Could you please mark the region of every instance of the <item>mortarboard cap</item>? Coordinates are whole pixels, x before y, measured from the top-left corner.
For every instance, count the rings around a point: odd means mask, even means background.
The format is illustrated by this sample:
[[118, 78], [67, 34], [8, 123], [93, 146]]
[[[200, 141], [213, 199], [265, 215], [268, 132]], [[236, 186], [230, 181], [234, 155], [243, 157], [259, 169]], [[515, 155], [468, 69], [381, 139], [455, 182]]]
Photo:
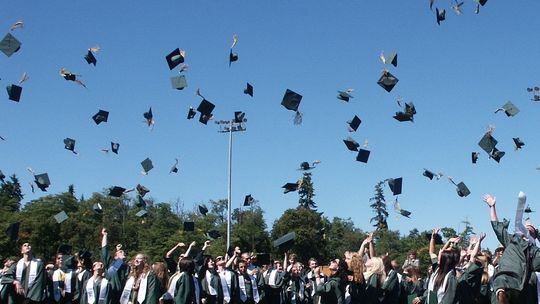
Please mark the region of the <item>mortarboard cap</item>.
[[90, 260], [92, 256], [92, 253], [87, 250], [82, 250], [78, 252], [78, 255], [80, 259], [85, 260]]
[[311, 169], [315, 167], [311, 167], [309, 163], [307, 162], [302, 162], [300, 165], [300, 169], [298, 170], [301, 170], [306, 171]]
[[143, 173], [146, 174], [152, 169], [153, 169], [153, 165], [152, 161], [148, 158], [147, 158], [141, 162], [141, 165], [143, 169]]
[[137, 195], [137, 199], [136, 206], [140, 208], [143, 207], [141, 208], [146, 208], [147, 204], [146, 202], [141, 195]]
[[413, 116], [410, 115], [406, 113], [402, 112], [396, 112], [396, 114], [392, 117], [395, 119], [399, 121], [400, 122], [409, 121], [413, 121]]
[[215, 105], [209, 101], [203, 98], [203, 99], [197, 108], [197, 111], [201, 113], [202, 114], [210, 115], [214, 109], [215, 107]]
[[[442, 238], [440, 234], [436, 234], [434, 237], [435, 243], [437, 245], [442, 245], [444, 244]], [[431, 234], [429, 233], [425, 233], [425, 236], [428, 241], [432, 240], [431, 239]]]
[[291, 248], [294, 243], [295, 237], [296, 236], [295, 232], [291, 232], [282, 236], [273, 242], [273, 247], [278, 247], [281, 251], [285, 251]]
[[59, 253], [65, 255], [70, 255], [72, 251], [72, 246], [68, 244], [60, 244], [57, 249], [57, 253]]
[[1, 51], [8, 57], [9, 57], [15, 53], [20, 49], [21, 45], [21, 44], [11, 33], [7, 33], [4, 37], [0, 42], [0, 51]]
[[505, 154], [505, 152], [504, 151], [500, 151], [496, 148], [495, 147], [491, 153], [490, 152], [490, 157], [494, 159], [497, 163], [499, 163], [501, 159]]
[[140, 196], [144, 197], [149, 191], [150, 193], [150, 190], [144, 186], [140, 184], [137, 184], [136, 189], [136, 190]]
[[194, 231], [195, 225], [196, 224], [192, 221], [185, 221], [183, 224], [183, 231], [189, 232]]
[[75, 140], [70, 138], [65, 138], [64, 141], [65, 149], [69, 150], [73, 152], [74, 152], [75, 146]]
[[8, 85], [6, 88], [8, 95], [9, 99], [16, 102], [19, 102], [22, 92], [22, 87], [18, 86], [19, 85], [11, 84], [13, 85]]
[[479, 156], [479, 153], [477, 152], [472, 152], [471, 155], [471, 160], [473, 164], [476, 164]]
[[220, 235], [219, 231], [215, 230], [211, 230], [207, 232], [206, 237], [211, 240], [215, 240], [221, 237], [221, 233]]
[[107, 122], [108, 120], [109, 112], [104, 110], [102, 110], [100, 109], [92, 118], [96, 124], [97, 125], [98, 125], [103, 122]]
[[250, 206], [252, 204], [254, 199], [253, 198], [251, 194], [247, 194], [249, 195], [246, 195], [244, 201], [243, 206]]
[[271, 263], [270, 254], [266, 253], [257, 253], [255, 257], [254, 265], [259, 267], [263, 267], [265, 265], [270, 265]]
[[171, 70], [173, 69], [180, 64], [184, 62], [184, 57], [182, 53], [184, 53], [178, 48], [177, 48], [165, 57], [169, 68]]
[[347, 91], [338, 91], [338, 93], [337, 98], [343, 101], [344, 101], [348, 102], [350, 98], [355, 98]]
[[234, 122], [237, 123], [241, 123], [245, 122], [245, 112], [239, 111], [235, 111], [234, 118]]
[[199, 205], [198, 208], [199, 212], [204, 216], [206, 216], [209, 210], [208, 210], [206, 206], [203, 205]]
[[246, 88], [245, 90], [244, 88], [244, 94], [251, 95], [249, 96], [253, 97], [253, 86], [249, 83], [247, 83]]
[[46, 191], [50, 184], [50, 180], [47, 173], [42, 173], [44, 174], [40, 174], [33, 177], [35, 177], [35, 182], [39, 188], [43, 191]]
[[386, 57], [385, 64], [391, 64], [395, 67], [397, 67], [397, 62], [398, 56], [396, 52], [392, 52], [387, 58]]
[[424, 169], [423, 176], [424, 176], [430, 179], [431, 180], [433, 179], [434, 175], [434, 173], [426, 169]]
[[97, 63], [97, 60], [91, 50], [88, 50], [87, 54], [84, 57], [88, 64], [93, 64], [95, 67]]
[[440, 22], [445, 20], [445, 13], [446, 13], [445, 9], [439, 10], [437, 7], [436, 10], [436, 20], [438, 25], [440, 25]]
[[281, 105], [282, 105], [287, 109], [293, 111], [298, 111], [298, 108], [302, 99], [302, 95], [299, 94], [291, 90], [287, 89], [282, 100]]
[[356, 158], [356, 160], [360, 162], [367, 163], [370, 155], [370, 150], [360, 149]]
[[489, 0], [476, 0], [474, 1], [478, 3], [482, 6], [484, 6], [487, 2]]
[[187, 87], [187, 83], [184, 75], [178, 75], [180, 76], [175, 76], [170, 78], [171, 84], [173, 89], [182, 90]]
[[519, 137], [517, 138], [513, 138], [513, 139], [515, 146], [516, 151], [517, 149], [521, 149], [525, 144]]
[[122, 195], [126, 190], [127, 189], [117, 186], [113, 186], [109, 191], [109, 196], [117, 197], [121, 197]]
[[58, 224], [60, 224], [68, 219], [68, 215], [67, 214], [65, 211], [62, 211], [55, 215], [54, 214], [54, 218]]
[[62, 269], [63, 271], [67, 271], [67, 269], [76, 269], [77, 267], [77, 258], [73, 255], [64, 254], [62, 257]]
[[199, 118], [199, 122], [205, 124], [206, 126], [208, 122], [213, 116], [213, 114], [203, 114], [201, 113]]
[[103, 212], [103, 208], [100, 203], [95, 203], [93, 206], [93, 210], [97, 213], [101, 213]]
[[150, 126], [151, 125], [153, 121], [153, 116], [152, 109], [150, 106], [149, 111], [143, 113], [143, 117], [147, 120], [147, 124]]
[[343, 141], [347, 147], [350, 151], [358, 151], [358, 149], [360, 145], [353, 139], [349, 137], [347, 139], [343, 140]]
[[409, 218], [410, 218], [411, 212], [403, 209], [400, 209], [399, 213], [403, 216]]
[[190, 107], [188, 112], [187, 119], [193, 119], [195, 116], [196, 115], [196, 111], [191, 107]]
[[118, 152], [120, 144], [118, 143], [111, 142], [111, 149], [113, 153], [118, 154]]
[[486, 153], [491, 154], [498, 142], [489, 132], [485, 134], [479, 142], [478, 144]]
[[530, 213], [535, 212], [531, 210], [530, 206], [527, 206], [524, 210], [525, 213]]
[[470, 191], [466, 185], [462, 182], [461, 182], [455, 186], [457, 186], [456, 192], [457, 190], [457, 194], [461, 197], [465, 197], [469, 195], [470, 193]]
[[284, 192], [284, 194], [291, 192], [297, 191], [299, 186], [298, 182], [294, 183], [287, 183], [283, 186], [281, 187], [285, 189]]
[[6, 234], [11, 241], [16, 241], [18, 238], [18, 236], [20, 228], [20, 222], [15, 222], [17, 223], [11, 223], [7, 228], [5, 231]]
[[389, 179], [388, 182], [388, 184], [390, 188], [393, 193], [393, 195], [398, 195], [402, 193], [402, 177], [394, 179]]
[[361, 119], [357, 116], [355, 115], [353, 119], [352, 120], [348, 122], [349, 126], [349, 130], [350, 132], [354, 131], [358, 131], [357, 130], [361, 123]]
[[513, 116], [514, 116], [519, 113], [520, 110], [511, 102], [509, 101], [503, 105], [502, 108], [496, 111], [503, 110], [508, 117]]
[[140, 218], [145, 217], [147, 216], [148, 212], [145, 210], [141, 210], [137, 212], [136, 215], [136, 216]]
[[229, 56], [229, 67], [233, 61], [234, 62], [238, 60], [238, 54], [233, 52], [231, 48]]
[[169, 172], [169, 174], [172, 173], [178, 173], [178, 166], [177, 168], [178, 163], [178, 159], [177, 158], [175, 163], [171, 168]]
[[385, 70], [377, 82], [380, 86], [388, 92], [390, 92], [398, 82], [399, 80], [393, 75], [388, 71]]

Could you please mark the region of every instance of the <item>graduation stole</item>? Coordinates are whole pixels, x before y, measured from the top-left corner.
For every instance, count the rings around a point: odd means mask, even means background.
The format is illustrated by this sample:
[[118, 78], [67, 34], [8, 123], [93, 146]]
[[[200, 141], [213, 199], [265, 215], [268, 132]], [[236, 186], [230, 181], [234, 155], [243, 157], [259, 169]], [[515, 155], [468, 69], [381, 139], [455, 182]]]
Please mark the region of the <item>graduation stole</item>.
[[194, 283], [195, 289], [196, 303], [200, 303], [200, 294], [199, 283], [197, 279], [194, 275], [191, 275], [192, 279]]
[[[39, 260], [34, 258], [33, 257], [29, 264], [29, 270], [28, 281], [28, 285], [27, 283], [28, 288], [31, 288], [37, 276], [37, 264]], [[22, 283], [22, 274], [24, 266], [24, 259], [20, 259], [17, 264], [16, 269], [16, 280]]]
[[79, 272], [77, 275], [78, 280], [81, 281], [82, 281], [84, 275], [87, 270], [85, 269], [82, 270], [84, 271]]
[[219, 273], [223, 291], [224, 297], [224, 302], [229, 303], [231, 298], [230, 297], [230, 292], [231, 280], [232, 276], [231, 272], [225, 269], [223, 271]]
[[268, 282], [267, 284], [274, 288], [275, 288], [276, 282], [276, 280], [277, 270], [273, 269], [269, 271], [271, 272], [270, 273], [269, 277]]
[[[240, 296], [243, 303], [247, 300], [247, 296], [245, 283], [245, 279], [244, 275], [241, 275], [241, 279], [239, 279], [239, 283], [240, 291], [241, 291]], [[251, 275], [247, 274], [247, 275], [251, 281], [254, 301], [257, 303], [259, 302], [259, 295], [255, 278]]]
[[64, 279], [64, 284], [65, 292], [68, 293], [72, 293], [72, 273], [73, 273], [71, 269], [67, 269], [67, 272], [63, 273], [65, 274]]
[[135, 278], [131, 276], [126, 283], [124, 287], [123, 291], [121, 295], [120, 302], [122, 304], [128, 304], [130, 296], [135, 280]]
[[213, 296], [217, 295], [217, 291], [216, 290], [211, 284], [212, 277], [212, 273], [208, 270], [206, 270], [206, 272], [205, 277], [208, 288], [209, 294]]
[[[433, 295], [431, 294], [435, 293], [437, 298], [437, 302], [439, 302], [440, 303], [445, 295], [445, 291], [447, 283], [449, 276], [454, 270], [450, 271], [446, 274], [442, 284], [437, 291], [433, 290], [434, 288], [435, 279], [437, 278], [437, 272], [433, 273], [430, 279], [428, 286], [428, 301]], [[427, 303], [430, 304], [432, 303]]]
[[60, 282], [64, 282], [64, 274], [60, 269], [56, 269], [53, 273], [52, 279], [53, 281], [53, 291], [54, 299], [57, 303], [61, 298], [61, 289]]
[[139, 303], [143, 303], [146, 297], [147, 287], [147, 283], [148, 273], [144, 273], [146, 274], [143, 274], [143, 278], [141, 279], [137, 296], [137, 302]]
[[167, 292], [161, 297], [165, 300], [170, 300], [174, 299], [176, 289], [176, 285], [178, 280], [184, 273], [177, 272], [171, 276], [168, 283], [168, 287]]
[[[94, 277], [91, 277], [86, 285], [86, 290], [88, 302], [86, 303], [90, 304], [94, 304], [95, 302], [94, 285], [95, 281]], [[99, 293], [98, 304], [100, 304], [105, 303], [105, 302], [107, 295], [107, 286], [108, 282], [107, 279], [103, 278], [101, 280]]]
[[108, 275], [111, 275], [117, 272], [122, 265], [123, 264], [123, 260], [121, 259], [116, 259], [108, 269], [107, 272]]

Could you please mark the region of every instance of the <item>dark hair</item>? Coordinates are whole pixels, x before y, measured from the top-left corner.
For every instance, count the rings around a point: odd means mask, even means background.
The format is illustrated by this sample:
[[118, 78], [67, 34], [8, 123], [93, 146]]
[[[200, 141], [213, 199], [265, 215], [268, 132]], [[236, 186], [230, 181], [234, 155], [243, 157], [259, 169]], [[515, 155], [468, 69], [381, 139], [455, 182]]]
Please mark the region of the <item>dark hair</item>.
[[456, 265], [459, 261], [460, 256], [457, 247], [449, 250], [445, 250], [441, 252], [440, 261], [437, 270], [436, 269], [437, 276], [434, 283], [434, 291], [436, 291], [440, 288], [444, 281], [446, 275], [451, 271], [455, 270]]
[[189, 258], [184, 258], [179, 261], [178, 266], [180, 272], [187, 272], [190, 274], [194, 274], [195, 268], [195, 264], [193, 260]]

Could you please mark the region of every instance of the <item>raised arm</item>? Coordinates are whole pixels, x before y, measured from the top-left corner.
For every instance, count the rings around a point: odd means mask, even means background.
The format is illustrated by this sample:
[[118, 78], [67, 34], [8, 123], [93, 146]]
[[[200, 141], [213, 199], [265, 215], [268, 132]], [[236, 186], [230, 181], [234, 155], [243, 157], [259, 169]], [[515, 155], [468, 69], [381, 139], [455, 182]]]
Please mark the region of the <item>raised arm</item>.
[[180, 242], [177, 244], [171, 249], [166, 253], [166, 258], [170, 258], [176, 249], [180, 247], [185, 247], [185, 244], [181, 242]]
[[436, 247], [436, 234], [437, 236], [440, 230], [439, 228], [435, 228], [437, 229], [433, 229], [432, 232], [429, 247], [429, 254], [431, 259], [433, 259], [437, 258]]
[[475, 263], [476, 261], [476, 257], [480, 251], [481, 249], [481, 244], [482, 240], [486, 237], [486, 234], [485, 233], [481, 233], [479, 238], [478, 238], [476, 243], [474, 245], [470, 253], [470, 260], [469, 258], [470, 263]]
[[375, 250], [373, 244], [373, 239], [372, 241], [373, 235], [373, 233], [370, 233], [369, 251], [370, 258], [372, 258], [376, 256]]
[[490, 208], [490, 220], [496, 222], [498, 222], [498, 219], [496, 211], [496, 206], [495, 208], [496, 202], [496, 197], [490, 195], [490, 194], [486, 194], [483, 196], [483, 200]]
[[358, 253], [361, 257], [364, 256], [365, 248], [371, 243], [373, 234], [372, 233], [368, 233], [368, 236], [363, 241], [361, 244], [360, 249], [359, 247]]
[[185, 257], [188, 257], [192, 249], [196, 244], [196, 242], [194, 241], [192, 242], [191, 242], [188, 248], [184, 254]]
[[285, 251], [284, 256], [283, 268], [286, 273], [287, 271], [288, 256], [287, 251]]
[[241, 253], [240, 247], [236, 246], [233, 255], [230, 257], [225, 266], [226, 268], [230, 269], [232, 265], [234, 265], [236, 261]]
[[107, 246], [108, 237], [107, 239], [108, 234], [107, 229], [104, 227], [101, 232], [102, 236], [101, 246], [102, 248]]

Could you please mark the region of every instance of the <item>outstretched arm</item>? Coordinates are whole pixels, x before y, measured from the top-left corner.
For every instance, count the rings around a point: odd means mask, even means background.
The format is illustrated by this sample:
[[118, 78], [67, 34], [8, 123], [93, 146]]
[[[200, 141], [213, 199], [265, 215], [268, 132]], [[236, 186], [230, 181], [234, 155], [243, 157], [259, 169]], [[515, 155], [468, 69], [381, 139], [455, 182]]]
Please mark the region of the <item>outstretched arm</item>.
[[101, 235], [102, 233], [102, 237], [101, 246], [102, 248], [107, 246], [107, 237], [108, 233], [106, 228], [102, 228]]
[[439, 233], [440, 229], [438, 228], [434, 229], [432, 231], [429, 247], [429, 250], [430, 258], [433, 259], [437, 258], [436, 247], [436, 235]]
[[361, 245], [359, 251], [358, 249], [358, 253], [360, 256], [364, 256], [366, 246], [370, 246], [369, 245], [372, 241], [373, 233], [368, 233], [368, 236], [364, 240]]
[[490, 217], [491, 221], [498, 222], [497, 214], [495, 204], [496, 206], [496, 197], [490, 195], [490, 194], [486, 194], [483, 196], [483, 200], [490, 208]]
[[481, 247], [481, 243], [482, 241], [486, 236], [486, 234], [485, 233], [481, 233], [470, 253], [470, 263], [475, 263], [476, 261], [476, 257], [480, 251]]
[[185, 244], [181, 242], [180, 242], [177, 244], [171, 249], [166, 253], [166, 258], [170, 258], [171, 256], [177, 248], [181, 247], [185, 247]]
[[190, 244], [188, 248], [184, 254], [185, 257], [188, 257], [192, 249], [196, 244], [196, 242], [194, 241], [191, 243]]

